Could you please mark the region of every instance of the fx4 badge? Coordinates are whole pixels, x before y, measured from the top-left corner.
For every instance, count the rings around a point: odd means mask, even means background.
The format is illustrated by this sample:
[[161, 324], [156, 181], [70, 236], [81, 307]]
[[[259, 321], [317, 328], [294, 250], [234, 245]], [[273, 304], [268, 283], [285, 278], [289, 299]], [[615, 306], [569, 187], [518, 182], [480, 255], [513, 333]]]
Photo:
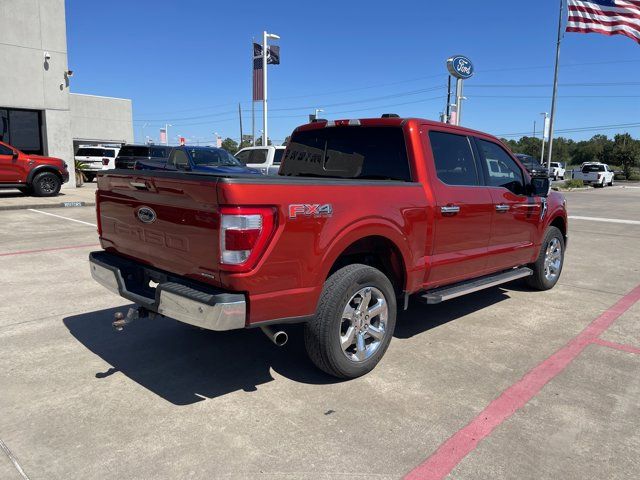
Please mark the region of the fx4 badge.
[[333, 210], [331, 204], [289, 204], [289, 219], [295, 219], [300, 216], [311, 217], [328, 217], [332, 216]]

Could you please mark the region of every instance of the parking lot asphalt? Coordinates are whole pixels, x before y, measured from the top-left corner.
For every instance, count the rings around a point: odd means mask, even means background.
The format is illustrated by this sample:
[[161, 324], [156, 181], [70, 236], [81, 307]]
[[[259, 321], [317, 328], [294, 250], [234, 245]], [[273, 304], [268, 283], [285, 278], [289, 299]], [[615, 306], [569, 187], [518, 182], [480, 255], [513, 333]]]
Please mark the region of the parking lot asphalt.
[[516, 282], [429, 307], [412, 300], [410, 310], [400, 314], [395, 336], [384, 359], [372, 373], [353, 381], [338, 381], [317, 371], [305, 356], [299, 327], [291, 327], [288, 346], [277, 348], [259, 331], [205, 332], [170, 320], [140, 320], [119, 333], [111, 329], [112, 314], [128, 304], [91, 280], [86, 255], [98, 246], [93, 207], [0, 212], [0, 478], [63, 479], [143, 478], [308, 479], [360, 478], [551, 479], [630, 479], [640, 477], [640, 232], [640, 188], [611, 187], [566, 193], [570, 215], [569, 246], [560, 283], [550, 292], [535, 292]]

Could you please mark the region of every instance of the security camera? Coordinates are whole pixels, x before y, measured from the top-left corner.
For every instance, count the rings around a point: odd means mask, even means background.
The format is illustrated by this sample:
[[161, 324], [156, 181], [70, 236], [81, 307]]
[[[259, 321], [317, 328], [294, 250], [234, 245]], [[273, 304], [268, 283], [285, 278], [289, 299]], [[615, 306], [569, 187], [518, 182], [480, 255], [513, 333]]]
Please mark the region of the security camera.
[[47, 60], [51, 59], [51, 55], [47, 50], [46, 52], [45, 50], [44, 55], [45, 60]]

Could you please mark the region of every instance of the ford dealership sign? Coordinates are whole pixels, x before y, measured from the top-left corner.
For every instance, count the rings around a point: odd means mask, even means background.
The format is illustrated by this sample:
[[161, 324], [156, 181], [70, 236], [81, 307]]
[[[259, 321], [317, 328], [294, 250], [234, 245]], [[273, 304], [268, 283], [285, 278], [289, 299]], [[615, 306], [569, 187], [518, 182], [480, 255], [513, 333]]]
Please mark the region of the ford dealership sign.
[[447, 67], [451, 75], [457, 78], [465, 80], [471, 77], [474, 73], [474, 68], [472, 63], [467, 57], [460, 55], [456, 55], [451, 57], [447, 60]]

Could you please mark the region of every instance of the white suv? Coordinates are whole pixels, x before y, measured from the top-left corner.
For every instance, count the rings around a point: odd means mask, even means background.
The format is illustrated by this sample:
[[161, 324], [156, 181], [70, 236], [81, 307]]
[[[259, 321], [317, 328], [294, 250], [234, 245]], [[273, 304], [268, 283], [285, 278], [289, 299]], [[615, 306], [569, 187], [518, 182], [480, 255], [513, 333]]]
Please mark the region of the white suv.
[[118, 154], [119, 148], [113, 147], [91, 146], [80, 146], [75, 155], [75, 160], [83, 165], [81, 169], [88, 182], [91, 182], [99, 171], [111, 169], [115, 168], [115, 160]]

